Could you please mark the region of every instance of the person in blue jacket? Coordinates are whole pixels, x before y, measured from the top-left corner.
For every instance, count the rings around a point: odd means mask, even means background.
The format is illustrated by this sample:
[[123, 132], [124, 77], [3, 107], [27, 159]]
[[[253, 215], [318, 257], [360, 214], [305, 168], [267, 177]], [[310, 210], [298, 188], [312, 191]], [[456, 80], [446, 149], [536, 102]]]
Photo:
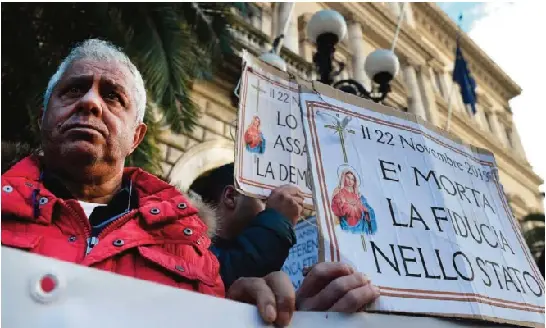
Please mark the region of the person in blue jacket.
[[246, 196], [238, 192], [234, 185], [234, 165], [230, 163], [209, 172], [195, 181], [190, 188], [201, 197], [205, 203], [214, 206], [219, 225], [210, 250], [217, 256], [220, 263], [220, 271], [226, 290], [240, 277], [261, 277], [280, 269], [288, 256], [290, 248], [296, 243], [296, 236], [293, 228], [302, 213], [304, 196], [296, 186], [288, 185], [276, 188], [265, 201]]

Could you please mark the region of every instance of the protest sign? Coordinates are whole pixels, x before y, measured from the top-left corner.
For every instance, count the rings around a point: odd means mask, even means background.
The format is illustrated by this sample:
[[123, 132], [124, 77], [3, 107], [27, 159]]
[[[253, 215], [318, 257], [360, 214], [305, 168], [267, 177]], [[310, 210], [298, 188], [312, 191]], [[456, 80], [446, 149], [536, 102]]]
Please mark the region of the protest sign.
[[371, 309], [377, 311], [426, 313], [443, 316], [481, 319], [530, 326], [544, 326], [544, 281], [531, 256], [510, 209], [498, 179], [495, 159], [491, 153], [464, 144], [414, 116], [379, 105], [320, 84], [302, 82], [300, 100], [314, 186], [315, 207], [323, 242], [319, 246], [324, 260], [348, 262], [367, 275], [381, 290], [381, 296]]
[[318, 230], [315, 217], [309, 217], [301, 221], [295, 226], [295, 231], [297, 243], [290, 249], [288, 257], [283, 265], [282, 270], [287, 274], [288, 274], [296, 290], [299, 288], [303, 279], [303, 269], [311, 267], [318, 262], [318, 245], [319, 241]]
[[[164, 328], [195, 327], [267, 327], [259, 316], [256, 308], [251, 305], [196, 293], [119, 275], [70, 263], [2, 247], [2, 251], [1, 326], [8, 328], [51, 328], [94, 328], [98, 326], [102, 328], [117, 328], [121, 327], [142, 328], [159, 327]], [[403, 322], [405, 328], [460, 328], [469, 326], [458, 322], [435, 318], [425, 318], [367, 313], [361, 313], [350, 315], [334, 313], [295, 312], [289, 327], [306, 328], [337, 326], [348, 328], [375, 327], [391, 327]], [[52, 277], [58, 284], [47, 293], [40, 287], [40, 279], [45, 276]]]
[[240, 84], [240, 98], [238, 116], [238, 128], [236, 145], [235, 175], [238, 188], [247, 195], [262, 198], [267, 197], [273, 189], [282, 185], [291, 184], [298, 186], [305, 195], [305, 203], [307, 208], [312, 207], [312, 196], [309, 182], [307, 148], [301, 125], [301, 112], [298, 104], [299, 100], [298, 86], [294, 81], [290, 81], [289, 75], [261, 62], [246, 52], [243, 53], [243, 71]]

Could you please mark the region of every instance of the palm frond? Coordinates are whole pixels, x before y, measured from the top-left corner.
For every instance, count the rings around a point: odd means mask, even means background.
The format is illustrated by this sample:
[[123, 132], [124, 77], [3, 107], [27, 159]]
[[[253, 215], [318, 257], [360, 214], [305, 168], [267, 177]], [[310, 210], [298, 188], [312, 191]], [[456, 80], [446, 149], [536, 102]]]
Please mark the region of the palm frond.
[[545, 222], [545, 215], [540, 213], [533, 213], [523, 217], [522, 221], [525, 222]]

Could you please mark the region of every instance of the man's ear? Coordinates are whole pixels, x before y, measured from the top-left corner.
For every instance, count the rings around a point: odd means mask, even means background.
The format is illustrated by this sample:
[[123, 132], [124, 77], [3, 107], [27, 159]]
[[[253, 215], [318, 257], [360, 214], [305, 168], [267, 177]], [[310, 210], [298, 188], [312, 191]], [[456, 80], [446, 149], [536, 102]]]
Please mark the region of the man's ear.
[[134, 133], [132, 149], [131, 148], [131, 153], [138, 147], [143, 140], [145, 135], [147, 131], [147, 125], [144, 123], [139, 123], [136, 128]]
[[233, 185], [229, 185], [224, 188], [224, 189], [221, 195], [221, 199], [220, 202], [227, 208], [231, 210], [235, 209], [236, 205], [236, 198], [238, 194], [238, 193]]

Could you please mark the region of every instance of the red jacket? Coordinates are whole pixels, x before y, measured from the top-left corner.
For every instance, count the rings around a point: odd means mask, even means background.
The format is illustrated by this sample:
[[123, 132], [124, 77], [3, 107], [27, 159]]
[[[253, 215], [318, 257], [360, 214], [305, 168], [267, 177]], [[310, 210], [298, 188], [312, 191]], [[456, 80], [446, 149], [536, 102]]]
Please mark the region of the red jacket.
[[28, 156], [2, 175], [1, 241], [2, 245], [15, 248], [50, 257], [128, 276], [207, 294], [224, 297], [224, 287], [219, 272], [219, 264], [215, 256], [209, 251], [210, 241], [207, 235], [207, 228], [197, 215], [197, 210], [177, 189], [138, 168], [125, 168], [124, 177], [130, 178], [139, 200], [139, 208], [131, 211], [100, 232], [98, 243], [87, 256], [85, 255], [91, 228], [88, 220], [77, 200], [56, 198], [40, 181], [40, 171], [37, 158]]

